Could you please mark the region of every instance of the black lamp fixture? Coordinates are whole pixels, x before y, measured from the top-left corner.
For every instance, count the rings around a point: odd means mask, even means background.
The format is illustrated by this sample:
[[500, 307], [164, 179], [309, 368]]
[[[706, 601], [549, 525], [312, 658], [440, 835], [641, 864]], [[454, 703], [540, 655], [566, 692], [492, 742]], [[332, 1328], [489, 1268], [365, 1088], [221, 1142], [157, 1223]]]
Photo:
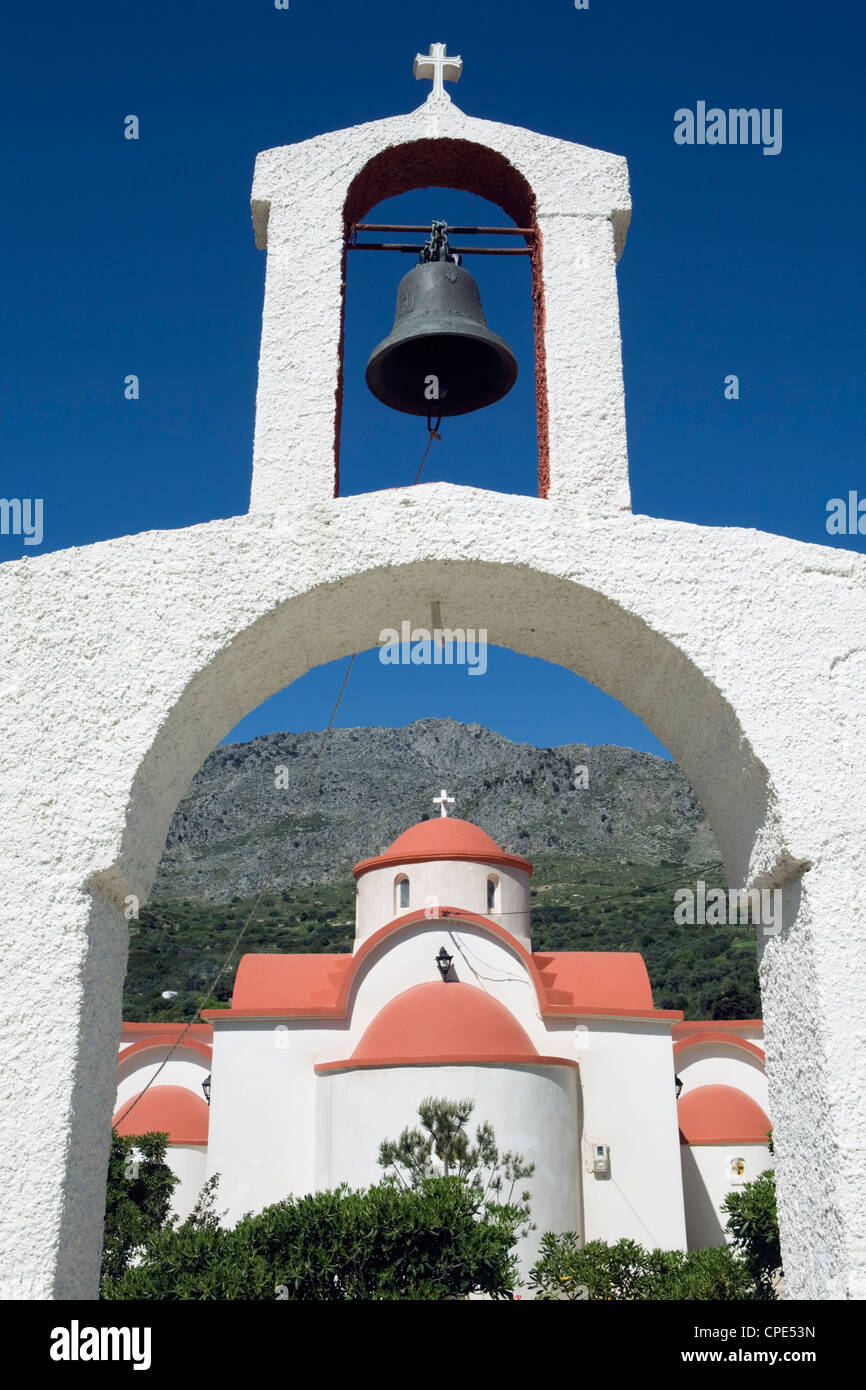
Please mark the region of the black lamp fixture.
[[212, 1076], [209, 1073], [202, 1083], [202, 1089], [208, 1105], [210, 1105]]
[[679, 1099], [683, 1088], [683, 1083], [681, 1079], [677, 1076], [675, 1076], [675, 1096], [677, 1100]]
[[448, 954], [444, 946], [442, 946], [438, 954], [435, 958], [435, 962], [440, 972], [442, 980], [446, 981], [452, 963], [453, 957]]

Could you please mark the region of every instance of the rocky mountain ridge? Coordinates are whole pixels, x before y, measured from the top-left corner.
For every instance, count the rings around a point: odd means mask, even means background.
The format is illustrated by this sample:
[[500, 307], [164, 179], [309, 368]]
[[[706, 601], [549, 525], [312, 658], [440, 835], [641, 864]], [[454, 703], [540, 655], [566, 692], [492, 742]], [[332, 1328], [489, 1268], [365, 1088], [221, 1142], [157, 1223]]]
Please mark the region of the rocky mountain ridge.
[[266, 734], [247, 743], [221, 745], [207, 758], [174, 815], [152, 897], [216, 902], [300, 884], [335, 883], [348, 876], [355, 861], [378, 853], [410, 825], [440, 813], [432, 800], [443, 786], [455, 797], [454, 814], [479, 824], [505, 848], [529, 857], [546, 851], [635, 864], [717, 864], [717, 844], [687, 780], [675, 763], [627, 748], [576, 743], [548, 749], [517, 743], [480, 725], [430, 717], [399, 728], [333, 729], [324, 745], [321, 732]]

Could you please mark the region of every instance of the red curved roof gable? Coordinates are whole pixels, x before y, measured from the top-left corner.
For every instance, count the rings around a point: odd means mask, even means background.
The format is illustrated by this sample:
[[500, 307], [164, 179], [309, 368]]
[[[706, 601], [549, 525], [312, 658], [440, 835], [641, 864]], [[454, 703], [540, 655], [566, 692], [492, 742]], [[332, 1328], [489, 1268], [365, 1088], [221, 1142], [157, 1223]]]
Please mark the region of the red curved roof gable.
[[691, 1145], [742, 1143], [766, 1143], [770, 1122], [762, 1108], [749, 1096], [733, 1087], [717, 1084], [698, 1087], [683, 1094], [677, 1104], [678, 1118], [681, 1143]]
[[401, 864], [434, 860], [475, 860], [518, 868], [531, 875], [532, 866], [530, 861], [520, 856], [508, 854], [481, 828], [467, 821], [454, 817], [440, 817], [429, 819], [409, 828], [394, 841], [383, 854], [357, 863], [353, 871], [356, 879], [372, 869], [385, 867], [390, 864]]
[[681, 1010], [654, 1010], [646, 966], [638, 952], [566, 952], [530, 954], [506, 929], [492, 919], [455, 907], [439, 906], [430, 917], [426, 908], [400, 916], [365, 940], [354, 954], [324, 955], [249, 955], [242, 958], [237, 974], [231, 1010], [204, 1010], [206, 1020], [222, 1022], [230, 1018], [261, 1017], [344, 1018], [348, 1015], [352, 983], [365, 963], [399, 934], [440, 921], [478, 926], [503, 942], [521, 960], [534, 984], [542, 1017], [592, 1015], [682, 1020]]
[[[117, 1110], [112, 1122], [122, 1136], [135, 1136], [154, 1131], [167, 1133], [172, 1144], [187, 1144], [206, 1145], [208, 1141], [209, 1108], [204, 1098], [181, 1086], [165, 1085], [151, 1087], [137, 1097], [128, 1099]], [[129, 1109], [135, 1098], [137, 1102], [125, 1119], [121, 1119]]]

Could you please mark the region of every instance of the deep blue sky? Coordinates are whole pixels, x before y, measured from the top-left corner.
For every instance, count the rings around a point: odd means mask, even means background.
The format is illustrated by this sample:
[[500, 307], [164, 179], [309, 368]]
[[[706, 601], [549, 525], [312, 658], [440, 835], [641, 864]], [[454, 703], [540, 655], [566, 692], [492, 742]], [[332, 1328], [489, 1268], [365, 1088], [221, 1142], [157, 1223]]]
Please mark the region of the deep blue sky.
[[[453, 97], [467, 111], [626, 155], [635, 212], [619, 275], [634, 510], [711, 525], [753, 526], [809, 541], [866, 549], [866, 536], [830, 538], [824, 528], [828, 498], [866, 489], [861, 418], [864, 308], [862, 7], [736, 0], [723, 7], [595, 0], [582, 12], [569, 0], [489, 0], [436, 12], [413, 0], [380, 0], [374, 5], [298, 0], [281, 12], [268, 0], [69, 5], [49, 0], [25, 18], [5, 17], [0, 108], [4, 193], [0, 391], [1, 494], [44, 498], [45, 538], [40, 549], [0, 535], [0, 560], [155, 528], [181, 527], [247, 510], [265, 255], [254, 248], [248, 199], [256, 151], [416, 107], [430, 88], [412, 79], [413, 54], [440, 40], [465, 60]], [[494, 651], [487, 677], [382, 668], [371, 655], [357, 663], [339, 723], [402, 723], [427, 713], [474, 719], [531, 742], [608, 741], [659, 749], [639, 721], [570, 673]], [[526, 264], [473, 258], [490, 324], [510, 340], [524, 369], [512, 396], [491, 410], [450, 422], [424, 476], [532, 492], [535, 454]], [[357, 254], [350, 261], [343, 475], [347, 493], [411, 480], [424, 445], [423, 423], [387, 411], [365, 392], [363, 366], [370, 348], [390, 329], [396, 285], [408, 258]], [[765, 157], [758, 147], [681, 147], [673, 141], [675, 109], [710, 105], [783, 108], [783, 152]], [[327, 722], [343, 666], [312, 673], [245, 721], [234, 738], [277, 727], [320, 727]], [[459, 194], [427, 191], [380, 206], [381, 220], [505, 220], [499, 210]], [[141, 377], [141, 400], [123, 399], [125, 374]], [[140, 116], [141, 140], [123, 139], [123, 117]], [[740, 400], [723, 399], [726, 374], [740, 376]]]

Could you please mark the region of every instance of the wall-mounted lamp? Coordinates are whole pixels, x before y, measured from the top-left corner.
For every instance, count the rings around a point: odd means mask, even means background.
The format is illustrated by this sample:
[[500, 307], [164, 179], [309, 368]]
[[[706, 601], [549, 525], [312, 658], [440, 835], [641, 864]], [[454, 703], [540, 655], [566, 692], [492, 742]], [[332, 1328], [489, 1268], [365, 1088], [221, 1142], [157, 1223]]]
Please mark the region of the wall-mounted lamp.
[[442, 980], [446, 980], [452, 963], [453, 957], [447, 953], [443, 945], [435, 959], [435, 961], [440, 973]]

